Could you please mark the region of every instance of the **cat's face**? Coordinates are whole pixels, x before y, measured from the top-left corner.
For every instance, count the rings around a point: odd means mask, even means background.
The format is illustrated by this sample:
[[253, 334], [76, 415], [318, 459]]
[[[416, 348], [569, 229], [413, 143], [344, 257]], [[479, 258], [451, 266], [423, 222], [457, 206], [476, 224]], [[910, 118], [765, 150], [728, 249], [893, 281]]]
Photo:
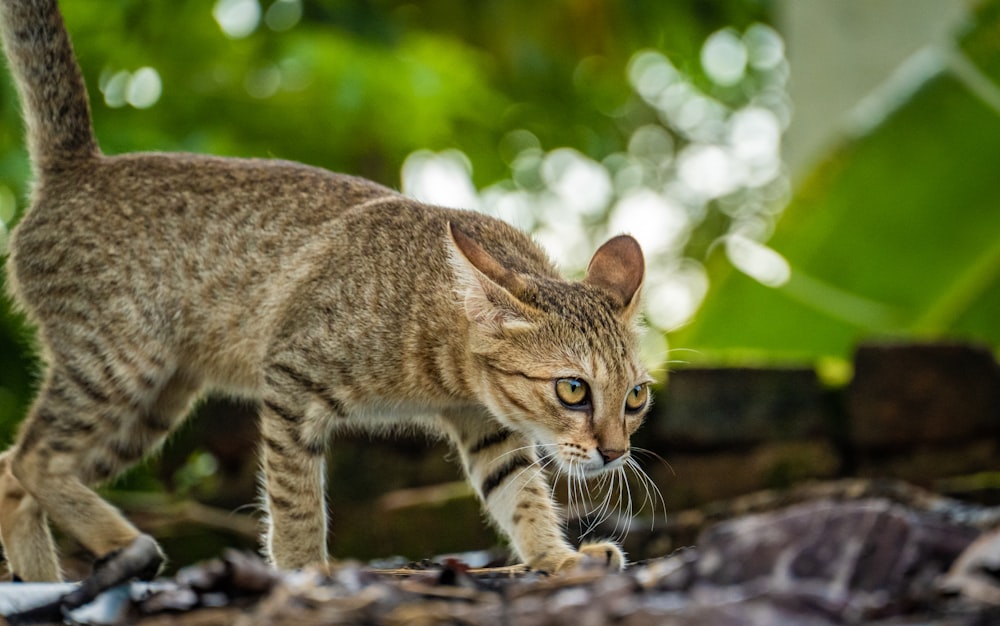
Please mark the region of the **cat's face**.
[[551, 278], [522, 276], [506, 270], [466, 235], [453, 232], [454, 253], [452, 261], [469, 324], [469, 348], [480, 367], [482, 400], [503, 423], [540, 445], [543, 461], [550, 459], [571, 475], [590, 475], [621, 466], [630, 454], [630, 437], [641, 423], [650, 406], [649, 387], [650, 378], [637, 357], [634, 319], [644, 267], [640, 249], [631, 237], [617, 237], [597, 250], [584, 281], [571, 283]]
[[543, 459], [551, 458], [566, 473], [590, 475], [621, 466], [630, 455], [630, 437], [640, 426], [650, 406], [649, 377], [635, 356], [634, 335], [630, 326], [603, 314], [604, 327], [581, 328], [557, 316], [539, 320], [538, 324], [478, 338], [476, 354], [483, 368], [483, 391], [487, 405], [508, 427], [519, 431], [538, 444]]

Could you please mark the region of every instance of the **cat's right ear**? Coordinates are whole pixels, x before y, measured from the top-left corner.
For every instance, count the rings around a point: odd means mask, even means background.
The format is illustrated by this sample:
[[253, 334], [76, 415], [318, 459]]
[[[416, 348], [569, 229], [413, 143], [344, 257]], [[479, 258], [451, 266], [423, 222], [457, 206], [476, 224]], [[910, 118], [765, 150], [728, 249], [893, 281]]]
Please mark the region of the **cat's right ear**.
[[523, 292], [526, 286], [522, 277], [504, 267], [472, 238], [449, 222], [449, 257], [456, 281], [456, 290], [462, 300], [466, 316], [472, 322], [492, 331], [526, 329], [533, 325], [532, 320], [537, 313], [533, 308], [519, 300], [516, 294]]
[[630, 235], [619, 235], [606, 242], [594, 254], [587, 271], [585, 282], [601, 288], [616, 298], [626, 318], [632, 318], [638, 307], [639, 293], [643, 282], [645, 270], [644, 256], [638, 242]]

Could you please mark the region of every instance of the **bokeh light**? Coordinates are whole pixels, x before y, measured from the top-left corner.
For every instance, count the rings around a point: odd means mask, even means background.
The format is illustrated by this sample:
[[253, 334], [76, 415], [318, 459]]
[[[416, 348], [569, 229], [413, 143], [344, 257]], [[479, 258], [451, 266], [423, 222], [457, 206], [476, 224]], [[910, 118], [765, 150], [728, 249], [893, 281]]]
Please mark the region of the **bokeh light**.
[[238, 39], [245, 37], [253, 33], [258, 27], [261, 17], [261, 7], [258, 0], [218, 0], [213, 8], [212, 14], [224, 34], [229, 38]]
[[740, 234], [734, 234], [726, 237], [725, 244], [727, 256], [736, 268], [767, 286], [778, 287], [788, 282], [791, 272], [788, 262], [777, 252], [760, 243]]
[[464, 154], [455, 149], [436, 154], [430, 151], [419, 151], [412, 154], [405, 161], [402, 168], [402, 186], [403, 192], [423, 202], [444, 207], [473, 209], [479, 206], [478, 196], [471, 179], [471, 164]]
[[158, 71], [151, 67], [143, 67], [134, 71], [122, 70], [114, 71], [106, 68], [100, 78], [99, 87], [104, 97], [105, 104], [112, 108], [119, 108], [128, 105], [138, 109], [146, 109], [155, 105], [161, 97], [163, 88], [162, 81]]
[[734, 29], [727, 28], [716, 32], [707, 38], [701, 50], [701, 63], [706, 73], [716, 84], [727, 86], [738, 84], [744, 77], [748, 59], [748, 53], [747, 48], [740, 36]]
[[272, 30], [278, 32], [286, 31], [295, 27], [301, 19], [303, 10], [302, 4], [301, 0], [276, 0], [267, 10], [264, 16], [265, 24]]
[[603, 212], [612, 195], [612, 184], [610, 175], [604, 167], [574, 149], [560, 148], [549, 153], [541, 163], [542, 180], [547, 184], [548, 188], [558, 196], [562, 204], [562, 211], [587, 217], [593, 217]]
[[143, 109], [153, 106], [159, 99], [162, 93], [162, 82], [159, 74], [153, 67], [143, 67], [133, 73], [127, 83], [125, 90], [125, 99], [127, 103], [136, 108]]

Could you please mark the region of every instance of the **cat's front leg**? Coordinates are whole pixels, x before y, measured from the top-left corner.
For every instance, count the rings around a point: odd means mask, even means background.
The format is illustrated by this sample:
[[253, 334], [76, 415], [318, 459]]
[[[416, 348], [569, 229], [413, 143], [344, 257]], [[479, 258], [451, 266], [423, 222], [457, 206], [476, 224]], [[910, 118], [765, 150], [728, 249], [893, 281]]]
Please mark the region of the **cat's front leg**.
[[474, 418], [446, 416], [452, 438], [459, 452], [467, 475], [493, 522], [510, 540], [519, 557], [533, 569], [556, 572], [572, 569], [587, 561], [595, 562], [614, 570], [623, 569], [626, 557], [618, 546], [610, 542], [584, 544], [578, 552], [565, 540], [559, 509], [548, 482], [545, 461], [539, 459], [535, 446], [520, 434], [502, 427], [486, 414]]
[[542, 471], [530, 476], [512, 477], [510, 492], [492, 492], [484, 497], [485, 505], [491, 516], [504, 530], [524, 562], [533, 569], [556, 573], [573, 569], [585, 563], [594, 563], [615, 571], [623, 569], [625, 562], [625, 556], [620, 547], [611, 542], [585, 543], [576, 551], [564, 539], [561, 517], [547, 478]]
[[265, 396], [261, 413], [262, 458], [263, 472], [263, 498], [268, 512], [265, 547], [268, 558], [274, 566], [280, 569], [298, 569], [311, 564], [325, 563], [327, 559], [326, 531], [327, 523], [324, 488], [325, 476], [324, 446], [309, 440], [304, 434], [305, 412], [288, 399]]

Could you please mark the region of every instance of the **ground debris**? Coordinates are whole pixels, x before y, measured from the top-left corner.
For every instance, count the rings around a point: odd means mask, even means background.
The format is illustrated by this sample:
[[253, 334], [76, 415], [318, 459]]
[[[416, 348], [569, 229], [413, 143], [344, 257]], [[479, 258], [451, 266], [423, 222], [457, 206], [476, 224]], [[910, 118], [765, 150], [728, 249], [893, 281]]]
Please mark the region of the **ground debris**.
[[[221, 559], [183, 569], [173, 579], [121, 587], [98, 598], [109, 608], [84, 607], [68, 616], [74, 623], [91, 625], [236, 624], [243, 626], [294, 624], [354, 624], [421, 625], [444, 624], [592, 625], [700, 624], [749, 625], [789, 623], [821, 626], [845, 623], [884, 624], [1000, 624], [1000, 532], [973, 522], [983, 516], [953, 515], [932, 506], [917, 506], [866, 492], [857, 499], [822, 497], [769, 510], [742, 514], [705, 528], [692, 547], [636, 564], [621, 573], [608, 573], [597, 567], [586, 567], [554, 577], [519, 566], [476, 568], [455, 557], [417, 563], [381, 563], [382, 567], [349, 562], [296, 572], [274, 573], [257, 556], [229, 551]], [[0, 585], [0, 608], [6, 592], [27, 585]]]
[[956, 560], [948, 574], [940, 583], [940, 588], [946, 593], [954, 593], [987, 604], [1000, 607], [1000, 529], [995, 529], [978, 539]]
[[105, 591], [94, 602], [70, 611], [60, 606], [60, 598], [75, 588], [73, 584], [40, 584], [12, 583], [0, 584], [0, 612], [9, 624], [41, 624], [57, 622], [98, 626], [133, 623], [145, 617], [182, 614], [194, 616], [202, 609], [226, 609], [214, 612], [221, 618], [224, 614], [230, 617], [217, 622], [204, 622], [202, 614], [192, 618], [191, 623], [231, 623], [236, 611], [257, 601], [280, 580], [280, 575], [272, 570], [258, 557], [228, 549], [221, 558], [180, 570], [173, 579], [147, 583], [135, 582]]

